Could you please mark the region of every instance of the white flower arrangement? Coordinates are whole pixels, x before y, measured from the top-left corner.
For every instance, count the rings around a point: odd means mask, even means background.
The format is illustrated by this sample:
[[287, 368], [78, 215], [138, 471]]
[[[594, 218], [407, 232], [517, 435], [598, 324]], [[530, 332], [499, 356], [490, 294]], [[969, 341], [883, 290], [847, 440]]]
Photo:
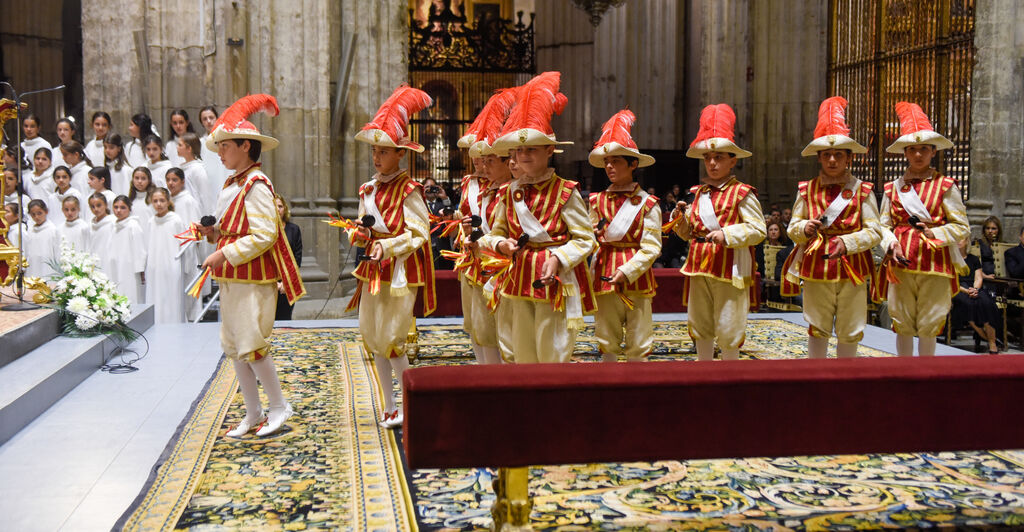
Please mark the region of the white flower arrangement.
[[118, 292], [115, 284], [101, 271], [97, 268], [98, 257], [92, 253], [76, 251], [73, 246], [62, 240], [60, 259], [53, 265], [57, 271], [51, 295], [54, 302], [64, 314], [65, 332], [73, 335], [112, 334], [129, 341], [137, 336], [126, 324], [130, 316], [130, 304], [127, 298]]

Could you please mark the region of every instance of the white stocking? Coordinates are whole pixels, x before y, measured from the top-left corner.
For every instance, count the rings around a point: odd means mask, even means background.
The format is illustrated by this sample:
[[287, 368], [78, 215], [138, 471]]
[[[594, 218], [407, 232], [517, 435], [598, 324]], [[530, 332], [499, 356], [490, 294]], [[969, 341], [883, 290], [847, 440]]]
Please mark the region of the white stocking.
[[262, 407], [256, 377], [249, 363], [241, 360], [232, 360], [232, 361], [243, 397], [246, 410], [246, 419], [251, 425], [255, 425], [259, 421], [262, 416]]
[[913, 336], [897, 334], [897, 355], [903, 357], [912, 357], [914, 353], [913, 340]]
[[617, 355], [613, 353], [602, 353], [602, 360], [603, 362], [612, 363], [616, 363], [618, 359]]
[[478, 365], [486, 364], [486, 356], [484, 352], [484, 347], [473, 342], [472, 346], [475, 358]]
[[808, 359], [822, 359], [827, 358], [828, 343], [828, 339], [810, 335], [808, 337]]
[[837, 348], [837, 358], [856, 358], [857, 354], [858, 344], [856, 343], [838, 343]]
[[932, 336], [933, 337], [919, 337], [918, 342], [918, 352], [919, 356], [934, 356], [936, 349], [936, 337]]
[[395, 410], [396, 406], [395, 404], [391, 364], [388, 358], [382, 355], [373, 355], [374, 363], [384, 401], [384, 413], [389, 413]]
[[481, 347], [485, 364], [501, 364], [503, 361], [498, 347]]
[[271, 356], [265, 356], [259, 360], [249, 363], [253, 371], [259, 380], [268, 398], [268, 407], [271, 414], [280, 413], [285, 409], [286, 404], [273, 360]]
[[735, 348], [733, 349], [723, 349], [721, 353], [721, 360], [738, 360], [739, 358], [740, 348]]
[[699, 362], [700, 361], [712, 361], [714, 354], [714, 340], [694, 340]]

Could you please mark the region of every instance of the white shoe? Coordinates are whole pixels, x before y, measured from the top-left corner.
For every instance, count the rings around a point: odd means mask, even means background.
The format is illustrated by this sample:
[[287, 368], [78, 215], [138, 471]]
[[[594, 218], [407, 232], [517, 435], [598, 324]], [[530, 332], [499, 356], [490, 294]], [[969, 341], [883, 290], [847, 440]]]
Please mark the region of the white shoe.
[[294, 412], [290, 404], [286, 403], [284, 410], [278, 413], [271, 412], [265, 425], [256, 432], [256, 435], [261, 437], [270, 435], [280, 430], [286, 421], [291, 417]]
[[398, 427], [402, 425], [404, 419], [404, 415], [400, 410], [396, 410], [393, 414], [390, 420], [386, 423], [385, 427], [390, 429]]
[[237, 438], [242, 436], [255, 429], [260, 429], [267, 420], [266, 415], [262, 415], [254, 422], [250, 422], [247, 416], [236, 426], [225, 434], [228, 437]]
[[391, 428], [391, 423], [393, 419], [400, 415], [397, 408], [390, 412], [386, 412], [383, 414], [379, 425], [385, 428]]

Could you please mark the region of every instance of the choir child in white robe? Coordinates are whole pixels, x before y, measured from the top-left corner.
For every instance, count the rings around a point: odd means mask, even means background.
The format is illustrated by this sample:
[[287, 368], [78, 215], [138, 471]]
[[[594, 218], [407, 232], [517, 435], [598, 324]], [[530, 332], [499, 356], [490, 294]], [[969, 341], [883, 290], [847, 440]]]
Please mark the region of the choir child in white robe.
[[210, 150], [207, 146], [208, 140], [219, 115], [214, 106], [205, 106], [200, 113], [200, 121], [206, 132], [200, 139], [200, 151], [197, 155], [201, 160], [207, 176], [207, 189], [202, 192], [205, 198], [205, 204], [210, 206], [211, 211], [216, 207], [218, 195], [228, 175], [228, 172], [216, 151]]
[[21, 211], [16, 203], [4, 204], [4, 218], [7, 228], [7, 240], [10, 246], [18, 249], [20, 240], [28, 233], [29, 229], [26, 223], [22, 220]]
[[192, 193], [199, 205], [200, 211], [205, 214], [211, 214], [216, 205], [216, 195], [207, 195], [210, 191], [206, 169], [198, 158], [201, 151], [200, 139], [195, 133], [189, 132], [180, 137], [178, 143], [178, 154], [185, 162], [179, 167], [184, 171], [185, 179], [185, 189]]
[[26, 206], [19, 202], [19, 195], [24, 204], [31, 200], [25, 193], [17, 172], [13, 167], [3, 169], [4, 191], [4, 204], [15, 204], [22, 208]]
[[128, 130], [131, 138], [124, 146], [124, 150], [127, 161], [132, 168], [137, 168], [146, 164], [147, 158], [143, 146], [143, 139], [150, 134], [155, 134], [151, 118], [146, 113], [139, 113], [132, 116], [129, 123]]
[[148, 168], [144, 166], [133, 169], [132, 177], [132, 187], [128, 195], [131, 208], [132, 215], [137, 218], [145, 233], [148, 234], [148, 222], [153, 216], [153, 210], [150, 205], [150, 196], [156, 189], [152, 182], [151, 175]]
[[24, 181], [26, 194], [32, 199], [40, 199], [45, 201], [53, 191], [56, 185], [53, 179], [52, 152], [48, 147], [40, 147], [33, 155], [33, 170]]
[[26, 277], [33, 277], [48, 278], [56, 273], [51, 264], [60, 259], [60, 235], [55, 224], [47, 220], [48, 208], [45, 202], [37, 199], [31, 201], [28, 205], [29, 214], [33, 222], [23, 244], [23, 251], [28, 264], [26, 271]]
[[109, 114], [103, 111], [96, 111], [92, 116], [91, 125], [95, 137], [84, 145], [84, 149], [86, 156], [94, 166], [98, 166], [104, 158], [104, 143], [107, 136], [109, 135], [112, 122]]
[[[182, 220], [186, 226], [193, 223], [199, 224], [202, 215], [198, 202], [186, 188], [184, 172], [180, 168], [174, 167], [169, 170], [166, 175], [168, 186], [175, 212]], [[202, 242], [192, 246], [181, 258], [183, 270], [186, 274], [185, 283], [189, 283], [188, 272], [193, 272], [206, 257], [200, 253]], [[202, 308], [202, 302], [200, 298], [185, 297], [186, 317], [189, 321], [195, 320]]]
[[177, 109], [172, 111], [169, 118], [170, 124], [170, 128], [169, 140], [165, 143], [164, 152], [173, 166], [180, 167], [186, 162], [179, 154], [178, 148], [181, 137], [188, 133], [195, 133], [194, 128], [189, 118], [187, 111], [183, 109]]
[[[69, 197], [76, 197], [81, 203], [82, 197], [80, 192], [71, 186], [71, 171], [65, 166], [60, 166], [55, 169], [53, 178], [55, 183], [55, 187], [47, 199], [48, 211], [57, 215], [57, 213], [62, 213], [64, 200]], [[60, 225], [61, 220], [59, 216], [54, 220], [54, 225]]]
[[60, 148], [63, 143], [74, 140], [74, 135], [77, 127], [74, 121], [73, 117], [66, 117], [58, 120], [56, 124], [56, 130], [58, 138], [57, 142], [51, 148], [53, 155], [53, 162], [54, 166], [58, 166], [65, 165], [70, 167], [72, 164], [67, 163], [64, 159]]
[[114, 133], [109, 135], [104, 139], [103, 148], [103, 165], [107, 167], [111, 175], [111, 180], [110, 189], [117, 195], [127, 195], [131, 187], [131, 176], [133, 168], [128, 162], [125, 156], [122, 137], [118, 134]]
[[34, 155], [40, 148], [52, 149], [50, 145], [46, 140], [39, 136], [40, 125], [40, 121], [37, 115], [33, 114], [29, 114], [22, 120], [22, 126], [23, 138], [21, 144], [24, 156], [27, 157]]
[[167, 171], [173, 166], [167, 158], [163, 151], [163, 146], [159, 137], [152, 135], [145, 138], [143, 142], [143, 146], [148, 159], [146, 166], [150, 171], [153, 184], [159, 188], [166, 188], [166, 181], [165, 176]]
[[72, 177], [71, 185], [81, 193], [82, 197], [87, 197], [90, 193], [88, 185], [88, 172], [92, 166], [91, 162], [86, 157], [82, 145], [76, 141], [69, 141], [61, 144], [60, 148], [64, 161], [64, 165], [70, 169]]
[[110, 213], [106, 196], [101, 193], [94, 193], [88, 200], [90, 210], [93, 215], [93, 220], [90, 226], [90, 252], [99, 258], [99, 269], [109, 276], [114, 268], [117, 256], [112, 253], [111, 244], [114, 228], [114, 220]]
[[[147, 262], [145, 271], [146, 287], [146, 301], [154, 305], [155, 323], [179, 323], [185, 321], [185, 310], [186, 296], [184, 292], [186, 282], [183, 261], [176, 256], [179, 250], [179, 240], [174, 236], [186, 230], [186, 225], [174, 211], [169, 192], [164, 188], [159, 188], [151, 194], [151, 204], [155, 215], [149, 222], [147, 254]], [[194, 267], [188, 272], [193, 275], [197, 272]]]
[[113, 232], [110, 243], [110, 253], [115, 259], [107, 276], [117, 284], [119, 290], [132, 304], [145, 302], [144, 277], [147, 255], [147, 248], [142, 227], [136, 217], [132, 216], [131, 204], [127, 196], [121, 195], [114, 199], [112, 211], [116, 219], [113, 225]]
[[112, 180], [109, 169], [104, 166], [99, 166], [91, 169], [88, 174], [88, 184], [90, 188], [89, 197], [93, 194], [99, 193], [105, 196], [108, 205], [112, 203], [116, 195], [110, 188]]
[[82, 252], [91, 252], [91, 224], [83, 220], [80, 216], [82, 204], [78, 197], [66, 197], [62, 203], [62, 211], [65, 217], [65, 223], [57, 227], [62, 239], [77, 251]]

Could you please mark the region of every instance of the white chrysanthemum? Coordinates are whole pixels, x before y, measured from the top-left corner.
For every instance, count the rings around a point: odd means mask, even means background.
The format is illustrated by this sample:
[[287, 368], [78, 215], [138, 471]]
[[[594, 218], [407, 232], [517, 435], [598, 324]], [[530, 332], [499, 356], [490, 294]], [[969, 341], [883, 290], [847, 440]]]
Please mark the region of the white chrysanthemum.
[[113, 303], [109, 296], [105, 294], [101, 294], [96, 298], [94, 302], [96, 307], [100, 309], [106, 309], [110, 308]]
[[82, 313], [86, 312], [89, 308], [89, 302], [86, 298], [78, 296], [80, 297], [74, 297], [69, 300], [67, 306], [67, 310], [77, 313]]
[[75, 324], [79, 329], [83, 330], [87, 330], [92, 328], [96, 326], [99, 322], [95, 319], [88, 315], [83, 314], [75, 317]]

